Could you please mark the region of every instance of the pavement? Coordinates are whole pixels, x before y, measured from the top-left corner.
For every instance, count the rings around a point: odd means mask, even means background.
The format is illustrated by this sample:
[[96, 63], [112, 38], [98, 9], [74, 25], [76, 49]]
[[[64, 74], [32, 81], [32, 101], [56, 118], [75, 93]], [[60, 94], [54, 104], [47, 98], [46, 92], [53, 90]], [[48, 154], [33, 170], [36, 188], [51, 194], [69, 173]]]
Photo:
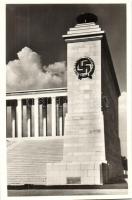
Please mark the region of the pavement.
[[128, 193], [127, 184], [125, 183], [122, 183], [118, 184], [108, 184], [101, 186], [96, 186], [92, 187], [92, 186], [74, 187], [59, 187], [61, 186], [55, 187], [46, 187], [42, 186], [24, 187], [9, 187], [8, 192], [8, 196], [62, 196], [81, 195], [127, 195]]

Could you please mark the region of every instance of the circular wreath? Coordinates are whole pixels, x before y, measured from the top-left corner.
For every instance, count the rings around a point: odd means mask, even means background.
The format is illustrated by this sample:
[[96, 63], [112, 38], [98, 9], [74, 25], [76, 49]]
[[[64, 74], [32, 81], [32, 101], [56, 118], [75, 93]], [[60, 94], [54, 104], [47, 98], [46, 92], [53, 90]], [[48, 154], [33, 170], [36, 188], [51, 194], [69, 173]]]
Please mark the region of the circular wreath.
[[[92, 59], [88, 57], [84, 57], [82, 58], [76, 61], [78, 62], [75, 63], [75, 67], [74, 70], [76, 74], [77, 74], [79, 79], [85, 78], [89, 77], [88, 78], [92, 79], [92, 74], [94, 73], [95, 69], [95, 65]], [[84, 61], [86, 62], [87, 60], [87, 64], [91, 65], [91, 67], [87, 65], [80, 66], [80, 64], [83, 60]], [[88, 73], [84, 72], [86, 68], [87, 68], [87, 72]], [[78, 69], [78, 65], [80, 68], [81, 69]]]

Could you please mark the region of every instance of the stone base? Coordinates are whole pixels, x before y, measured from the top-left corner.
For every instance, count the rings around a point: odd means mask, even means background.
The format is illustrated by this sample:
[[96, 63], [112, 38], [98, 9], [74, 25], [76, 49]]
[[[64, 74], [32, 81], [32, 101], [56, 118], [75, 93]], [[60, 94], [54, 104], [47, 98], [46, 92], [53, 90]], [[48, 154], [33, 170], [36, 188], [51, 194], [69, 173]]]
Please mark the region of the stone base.
[[63, 163], [48, 163], [47, 166], [47, 176], [46, 185], [102, 185], [103, 183], [102, 171], [102, 167], [101, 163], [95, 162], [76, 163], [78, 162], [71, 163], [66, 162], [68, 163], [61, 162]]
[[67, 114], [65, 121], [65, 131], [63, 153], [63, 160], [59, 163], [47, 163], [47, 178], [46, 185], [67, 185], [71, 184], [92, 185], [99, 185], [103, 184], [102, 163], [106, 163], [105, 152], [104, 134], [103, 125], [103, 117], [101, 112], [96, 112], [91, 114], [89, 113], [83, 113]]

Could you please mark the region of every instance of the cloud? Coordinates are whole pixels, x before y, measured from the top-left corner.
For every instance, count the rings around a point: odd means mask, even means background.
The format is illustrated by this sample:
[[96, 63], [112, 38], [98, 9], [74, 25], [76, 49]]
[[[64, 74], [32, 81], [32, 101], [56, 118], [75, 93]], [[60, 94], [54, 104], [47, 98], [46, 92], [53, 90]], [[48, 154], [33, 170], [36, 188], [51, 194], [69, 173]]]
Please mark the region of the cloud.
[[29, 47], [24, 47], [21, 51], [17, 53], [18, 59], [11, 61], [7, 64], [7, 73], [6, 71], [7, 77], [6, 81], [7, 87], [7, 91], [18, 91], [22, 90], [41, 89], [50, 88], [65, 87], [66, 85], [66, 64], [63, 60], [63, 62], [56, 62], [53, 64], [48, 65], [50, 66], [43, 66], [41, 62], [40, 55], [28, 48]]
[[127, 94], [126, 92], [122, 92], [120, 97], [119, 100], [119, 134], [121, 141], [121, 149], [122, 155], [128, 156], [127, 155]]

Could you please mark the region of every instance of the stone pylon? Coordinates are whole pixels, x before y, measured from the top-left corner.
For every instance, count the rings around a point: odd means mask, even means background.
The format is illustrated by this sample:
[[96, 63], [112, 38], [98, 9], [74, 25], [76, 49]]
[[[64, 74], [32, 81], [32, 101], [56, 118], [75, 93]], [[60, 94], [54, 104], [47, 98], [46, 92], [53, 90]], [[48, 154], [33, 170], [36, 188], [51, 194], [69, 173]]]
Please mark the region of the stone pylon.
[[[122, 176], [122, 171], [120, 149], [120, 145], [118, 135], [118, 121], [117, 117], [118, 113], [118, 97], [120, 93], [109, 51], [104, 31], [96, 24], [97, 20], [97, 16], [90, 14], [85, 14], [78, 17], [77, 24], [74, 28], [70, 28], [66, 35], [62, 35], [67, 45], [67, 79], [68, 101], [68, 110], [65, 121], [64, 138], [63, 159], [61, 163], [49, 163], [47, 166], [47, 185], [65, 185], [70, 184], [93, 185], [99, 185], [109, 181], [110, 179]], [[115, 111], [114, 118], [116, 119], [111, 122], [111, 112]], [[112, 152], [113, 147], [117, 149], [117, 151]], [[113, 140], [115, 140], [115, 144], [113, 144]], [[112, 153], [112, 156], [108, 156]]]

